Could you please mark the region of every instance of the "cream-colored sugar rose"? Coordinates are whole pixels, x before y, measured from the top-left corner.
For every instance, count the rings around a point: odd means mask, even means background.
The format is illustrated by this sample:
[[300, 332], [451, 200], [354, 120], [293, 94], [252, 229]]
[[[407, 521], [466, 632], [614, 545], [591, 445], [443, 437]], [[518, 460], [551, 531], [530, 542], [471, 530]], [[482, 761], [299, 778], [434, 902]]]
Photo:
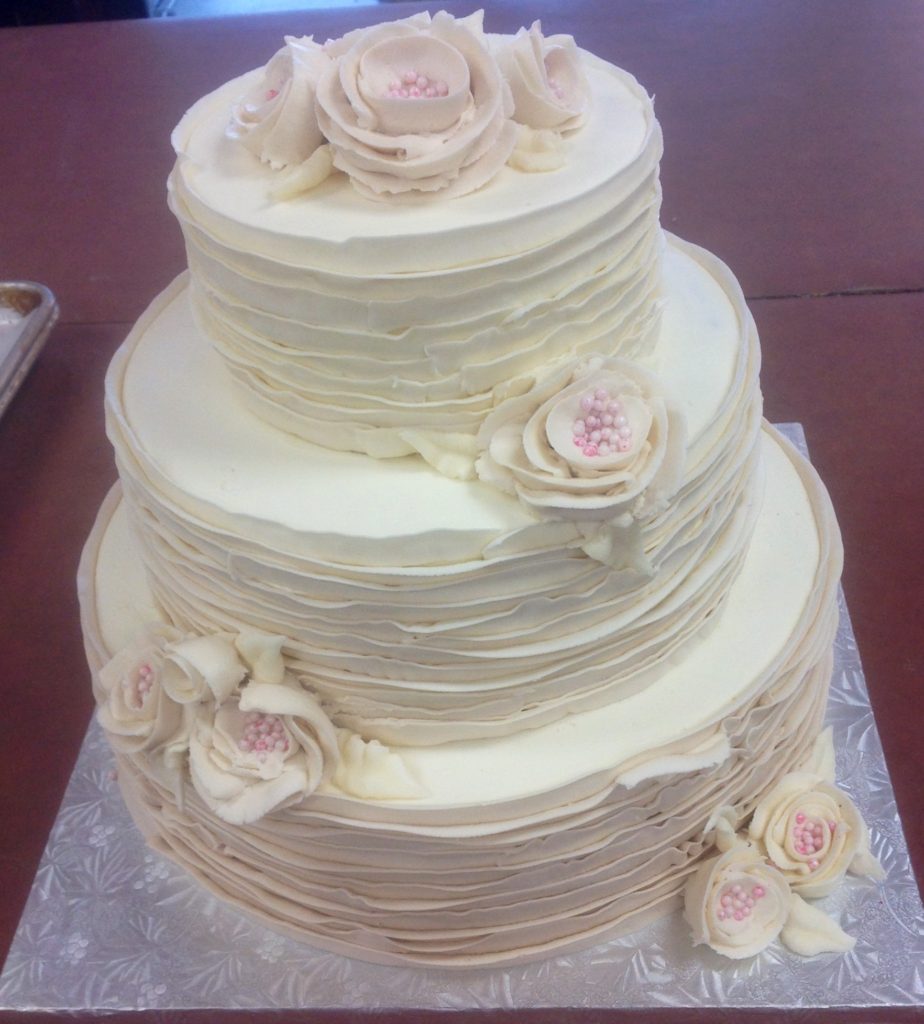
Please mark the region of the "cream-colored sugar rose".
[[881, 870], [869, 852], [867, 830], [859, 811], [847, 795], [831, 783], [812, 772], [798, 771], [786, 775], [756, 807], [748, 831], [750, 838], [763, 844], [770, 859], [788, 880], [794, 892], [808, 898], [819, 898], [830, 894], [843, 879], [848, 870], [877, 877]]
[[107, 699], [99, 705], [98, 716], [114, 747], [126, 753], [135, 753], [157, 747], [174, 736], [181, 726], [183, 709], [169, 698], [162, 687], [164, 637], [150, 631], [137, 644], [118, 652], [99, 672], [99, 684]]
[[756, 955], [780, 935], [790, 913], [790, 891], [786, 880], [780, 872], [767, 864], [753, 845], [740, 841], [732, 844], [726, 851], [702, 863], [687, 883], [684, 894], [684, 916], [692, 930], [695, 944], [706, 944], [721, 955], [734, 959], [743, 959]]
[[152, 627], [144, 632], [133, 645], [120, 651], [100, 670], [98, 678], [100, 693], [104, 696], [98, 707], [98, 719], [108, 734], [112, 746], [121, 752], [132, 754], [154, 749], [174, 740], [183, 728], [183, 708], [172, 700], [163, 687], [165, 646], [181, 637], [179, 632], [168, 627]]
[[285, 46], [271, 58], [258, 82], [232, 107], [232, 118], [227, 130], [228, 136], [239, 141], [273, 169], [296, 166], [306, 161], [324, 141], [318, 126], [315, 104], [315, 91], [317, 82], [330, 60], [323, 48], [309, 37], [299, 38], [287, 37]]
[[369, 198], [382, 199], [439, 193], [442, 198], [460, 196], [481, 187], [503, 167], [515, 144], [516, 132], [510, 117], [514, 108], [509, 89], [487, 47], [482, 25], [482, 11], [461, 20], [440, 11], [355, 31], [326, 46], [332, 62], [317, 84], [318, 124], [333, 149], [333, 165], [350, 176], [353, 186]]
[[339, 756], [336, 731], [316, 699], [296, 685], [249, 682], [238, 697], [232, 696], [218, 706], [201, 705], [190, 736], [189, 765], [194, 787], [209, 808], [230, 824], [250, 824], [273, 810], [301, 800], [334, 774]]
[[583, 123], [589, 95], [589, 91], [579, 52], [571, 36], [563, 35], [544, 37], [538, 20], [529, 29], [523, 28], [497, 51], [497, 59], [510, 87], [514, 101], [514, 119], [521, 124], [538, 129], [574, 130]]
[[482, 453], [475, 467], [480, 478], [518, 497], [522, 503], [541, 517], [615, 523], [623, 527], [657, 514], [681, 485], [685, 453], [685, 422], [681, 410], [663, 392], [655, 376], [638, 365], [622, 359], [597, 357], [573, 362], [548, 377], [535, 381], [526, 393], [503, 401], [485, 420], [478, 438]]

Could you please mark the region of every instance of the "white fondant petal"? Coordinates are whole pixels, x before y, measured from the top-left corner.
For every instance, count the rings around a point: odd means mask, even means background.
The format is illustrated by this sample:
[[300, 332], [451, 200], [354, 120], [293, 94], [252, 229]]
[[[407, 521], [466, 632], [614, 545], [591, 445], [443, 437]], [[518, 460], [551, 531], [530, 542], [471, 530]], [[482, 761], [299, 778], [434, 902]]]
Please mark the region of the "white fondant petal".
[[239, 659], [231, 641], [224, 637], [214, 635], [193, 638], [168, 645], [165, 658], [165, 671], [164, 686], [180, 703], [193, 699], [202, 699], [209, 692], [219, 704], [228, 697], [246, 674], [246, 669]]
[[286, 637], [251, 631], [242, 631], [235, 640], [235, 647], [246, 664], [252, 679], [257, 682], [276, 684], [282, 684], [285, 672], [285, 666], [282, 654], [282, 648], [285, 642]]
[[379, 800], [413, 799], [426, 795], [427, 791], [412, 775], [401, 756], [376, 740], [366, 741], [359, 735], [348, 730], [338, 730], [338, 740], [341, 757], [332, 782], [344, 792], [362, 799]]
[[269, 191], [270, 198], [275, 201], [285, 201], [296, 197], [317, 187], [330, 176], [333, 170], [333, 155], [330, 145], [324, 144], [318, 146], [307, 160], [289, 168], [279, 175]]
[[833, 739], [833, 728], [829, 726], [821, 732], [817, 738], [807, 759], [799, 766], [798, 771], [815, 775], [819, 778], [833, 785], [835, 781], [835, 755]]
[[794, 893], [790, 897], [790, 909], [789, 916], [780, 934], [781, 941], [792, 951], [802, 956], [810, 957], [827, 952], [845, 952], [853, 948], [857, 940], [845, 933], [835, 921], [819, 909], [808, 904], [798, 895]]
[[472, 479], [475, 474], [475, 458], [478, 450], [472, 435], [405, 429], [399, 432], [400, 437], [405, 441], [441, 474], [453, 479], [464, 480]]

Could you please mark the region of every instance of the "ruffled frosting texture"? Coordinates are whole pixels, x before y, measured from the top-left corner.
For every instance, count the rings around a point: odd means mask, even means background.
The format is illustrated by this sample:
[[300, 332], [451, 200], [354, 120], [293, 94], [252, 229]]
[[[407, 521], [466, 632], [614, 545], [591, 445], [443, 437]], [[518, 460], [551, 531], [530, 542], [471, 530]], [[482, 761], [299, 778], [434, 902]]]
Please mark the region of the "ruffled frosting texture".
[[[436, 143], [439, 133], [389, 135], [381, 128], [397, 109], [436, 111], [448, 97], [390, 98], [393, 68], [385, 59], [393, 45], [424, 47], [401, 64], [399, 78], [425, 64], [427, 47], [450, 47], [462, 74], [501, 97], [506, 90], [477, 21], [420, 16], [379, 29], [360, 31], [324, 47], [326, 67], [318, 93], [346, 125], [302, 162], [275, 172], [226, 136], [228, 106], [243, 93], [265, 95], [267, 71], [254, 72], [206, 97], [189, 111], [173, 135], [178, 158], [170, 183], [170, 202], [185, 234], [197, 318], [222, 356], [247, 406], [267, 422], [321, 446], [390, 458], [418, 452], [457, 477], [472, 476], [475, 437], [485, 418], [504, 396], [556, 362], [601, 351], [634, 359], [649, 353], [661, 313], [659, 281], [663, 244], [658, 224], [660, 132], [648, 94], [629, 75], [579, 52], [582, 72], [595, 87], [605, 114], [573, 132], [531, 128], [503, 119], [501, 157], [535, 174], [501, 168], [483, 187], [451, 201], [446, 196], [496, 157], [497, 143], [434, 194], [415, 189], [431, 179], [395, 178], [437, 145], [442, 160], [455, 144]], [[334, 167], [369, 148], [359, 137], [387, 147], [370, 179], [412, 189], [374, 207]], [[483, 115], [477, 103], [460, 116], [469, 134]], [[433, 203], [400, 202], [401, 196], [434, 196]], [[411, 160], [397, 154], [405, 144], [422, 153]], [[457, 456], [466, 441], [467, 459]]]
[[[514, 111], [509, 89], [489, 51], [482, 28], [482, 12], [459, 20], [442, 11], [431, 17], [427, 14], [352, 32], [327, 47], [333, 62], [317, 84], [318, 121], [333, 150], [333, 165], [348, 174], [353, 185], [368, 199], [438, 193], [442, 200], [464, 195], [481, 187], [503, 167], [515, 143], [515, 130], [509, 118]], [[404, 76], [414, 93], [401, 95]], [[436, 92], [427, 96], [431, 81], [439, 83]]]
[[[675, 264], [693, 277], [682, 301], [693, 309], [701, 286], [723, 307], [722, 383], [682, 447], [669, 407], [654, 385], [632, 383], [656, 408], [635, 420], [629, 454], [642, 485], [592, 498], [610, 518], [629, 517], [629, 526], [556, 514], [544, 518], [493, 483], [435, 480], [425, 464], [325, 454], [240, 415], [218, 384], [222, 367], [182, 341], [192, 326], [180, 281], [152, 334], [144, 318], [109, 375], [107, 416], [128, 506], [132, 508], [157, 601], [175, 622], [198, 634], [235, 632], [244, 621], [286, 638], [293, 673], [306, 679], [339, 725], [389, 746], [497, 736], [537, 727], [573, 712], [628, 697], [654, 683], [669, 662], [691, 646], [722, 604], [741, 566], [760, 503], [758, 353], [753, 326], [726, 270], [692, 248]], [[180, 399], [165, 416], [149, 417], [141, 397], [167, 368], [201, 396], [195, 407]], [[683, 449], [683, 467], [677, 493], [662, 507], [662, 469]], [[422, 487], [451, 519], [416, 515]], [[370, 533], [344, 534], [336, 508]], [[609, 469], [591, 472], [586, 485], [611, 482]], [[461, 443], [452, 456], [462, 463], [471, 458]], [[515, 411], [528, 392], [507, 397]], [[649, 381], [652, 372], [639, 369], [632, 381]], [[186, 441], [196, 436], [201, 458]]]
[[[118, 777], [133, 815], [157, 847], [193, 872], [219, 895], [312, 944], [376, 961], [465, 967], [539, 959], [626, 932], [680, 905], [684, 883], [715, 850], [703, 822], [712, 801], [753, 808], [790, 768], [806, 761], [823, 717], [836, 612], [834, 596], [839, 560], [832, 514], [818, 485], [804, 468], [800, 471], [813, 498], [799, 513], [824, 542], [802, 564], [816, 565], [816, 575], [793, 604], [792, 624], [762, 670], [752, 676], [735, 664], [736, 698], [721, 701], [715, 718], [693, 734], [688, 728], [660, 746], [645, 742], [634, 757], [613, 753], [609, 761], [568, 780], [561, 742], [580, 717], [587, 725], [599, 721], [599, 710], [571, 718], [541, 742], [545, 755], [537, 774], [527, 773], [519, 798], [490, 799], [521, 759], [519, 736], [506, 769], [498, 769], [478, 802], [442, 801], [435, 791], [411, 799], [357, 800], [336, 783], [339, 771], [306, 800], [276, 810], [249, 825], [231, 825], [212, 812], [193, 789], [179, 808], [170, 785], [146, 758], [135, 756], [122, 759]], [[508, 743], [449, 744], [449, 776], [465, 775], [465, 790], [485, 776]], [[401, 747], [407, 772], [417, 779], [427, 751]], [[606, 750], [623, 747], [628, 736], [606, 729]], [[98, 630], [86, 613], [90, 651], [99, 649]], [[767, 580], [762, 574], [756, 621], [762, 621]], [[366, 770], [357, 760], [350, 767], [360, 781]], [[757, 641], [745, 629], [743, 633], [745, 652]], [[771, 501], [771, 522], [779, 516], [779, 501]], [[543, 785], [547, 773], [559, 781]], [[692, 703], [702, 702], [698, 685]]]

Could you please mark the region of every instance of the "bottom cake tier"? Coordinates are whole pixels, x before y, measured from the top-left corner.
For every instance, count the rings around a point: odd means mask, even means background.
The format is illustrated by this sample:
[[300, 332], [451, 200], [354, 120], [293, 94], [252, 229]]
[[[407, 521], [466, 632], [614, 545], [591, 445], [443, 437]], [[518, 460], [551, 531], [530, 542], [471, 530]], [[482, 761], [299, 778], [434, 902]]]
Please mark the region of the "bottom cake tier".
[[[146, 754], [119, 755], [119, 779], [127, 805], [149, 844], [180, 864], [216, 894], [281, 931], [323, 948], [375, 962], [468, 967], [525, 961], [595, 944], [676, 908], [686, 880], [710, 845], [703, 830], [715, 809], [731, 804], [743, 819], [778, 779], [802, 760], [820, 730], [830, 676], [841, 553], [837, 527], [826, 493], [810, 466], [769, 426], [762, 438], [766, 493], [743, 568], [709, 632], [650, 687], [606, 707], [567, 716], [554, 724], [500, 738], [401, 748], [401, 758], [420, 788], [414, 799], [366, 800], [349, 795], [330, 781], [301, 802], [247, 825], [230, 825], [210, 812], [191, 786], [168, 786]], [[94, 673], [158, 615], [116, 489], [103, 506], [80, 568], [82, 617], [89, 660]]]

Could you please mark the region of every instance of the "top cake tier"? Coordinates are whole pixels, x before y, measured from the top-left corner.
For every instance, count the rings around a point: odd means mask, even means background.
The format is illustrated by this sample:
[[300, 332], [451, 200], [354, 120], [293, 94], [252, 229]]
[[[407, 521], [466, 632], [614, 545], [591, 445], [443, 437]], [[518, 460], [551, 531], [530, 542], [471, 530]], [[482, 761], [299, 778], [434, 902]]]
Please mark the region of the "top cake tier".
[[[572, 358], [597, 352], [634, 358], [646, 353], [657, 330], [661, 250], [658, 169], [662, 141], [649, 96], [630, 75], [569, 45], [567, 38], [521, 34], [519, 45], [544, 47], [546, 66], [555, 68], [558, 51], [570, 55], [581, 80], [582, 111], [558, 129], [525, 127], [519, 86], [509, 72], [512, 37], [487, 37], [467, 18], [464, 31], [483, 47], [489, 71], [470, 58], [474, 121], [493, 67], [503, 100], [511, 80], [517, 107], [500, 105], [501, 147], [507, 155], [484, 185], [456, 197], [452, 187], [371, 198], [348, 162], [337, 123], [325, 122], [324, 99], [337, 112], [346, 100], [317, 83], [318, 120], [328, 135], [306, 163], [280, 168], [240, 130], [292, 95], [298, 75], [285, 79], [287, 54], [207, 95], [188, 112], [173, 135], [178, 158], [170, 182], [170, 201], [185, 234], [197, 317], [227, 363], [244, 400], [262, 419], [325, 447], [389, 457], [419, 452], [433, 459], [433, 448], [469, 451], [486, 416], [500, 399], [527, 388], [533, 377]], [[376, 77], [367, 55], [383, 49], [376, 28], [310, 51], [349, 100], [351, 82]], [[424, 53], [405, 62], [426, 65], [428, 45], [441, 40], [437, 19], [402, 22]], [[413, 163], [415, 135], [392, 135], [392, 163]], [[306, 167], [328, 171], [322, 182], [305, 189]], [[357, 50], [357, 78], [343, 85]], [[390, 100], [426, 106], [438, 98]]]

